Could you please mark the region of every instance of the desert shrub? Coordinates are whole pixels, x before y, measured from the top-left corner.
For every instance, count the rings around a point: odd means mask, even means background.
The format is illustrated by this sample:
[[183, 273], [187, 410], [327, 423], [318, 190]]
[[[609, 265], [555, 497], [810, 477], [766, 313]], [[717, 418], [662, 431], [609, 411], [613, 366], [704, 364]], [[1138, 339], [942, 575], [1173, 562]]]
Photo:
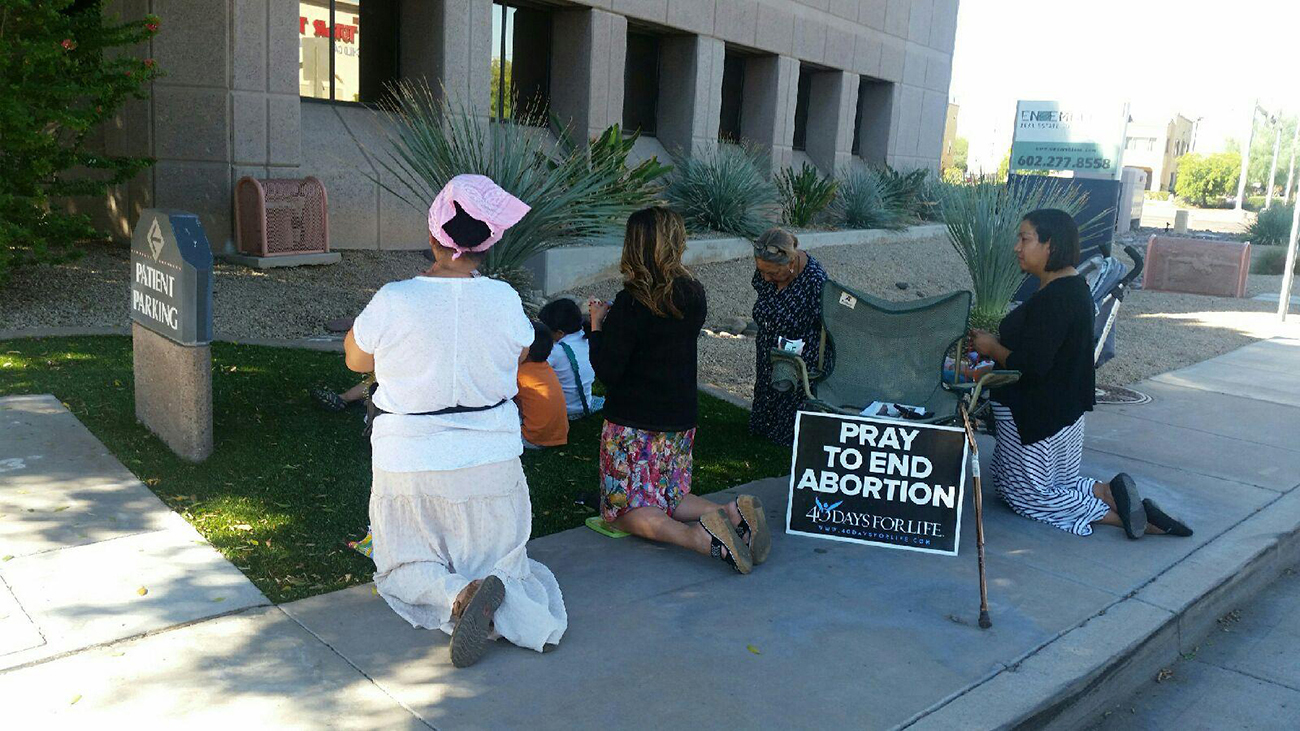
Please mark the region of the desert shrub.
[[1239, 180], [1241, 160], [1239, 154], [1226, 152], [1207, 156], [1194, 153], [1184, 155], [1179, 162], [1176, 190], [1176, 195], [1202, 207], [1209, 203], [1211, 199], [1220, 199], [1235, 192]]
[[[1253, 261], [1250, 270], [1252, 274], [1267, 275], [1279, 275], [1284, 274], [1287, 252], [1285, 248], [1277, 247], [1265, 250]], [[1293, 273], [1300, 274], [1300, 256], [1293, 267]]]
[[769, 227], [777, 215], [778, 195], [776, 187], [764, 174], [767, 164], [764, 154], [752, 148], [731, 144], [721, 143], [703, 153], [680, 158], [664, 192], [664, 197], [672, 208], [682, 215], [690, 229], [696, 231], [722, 231], [750, 238], [756, 237]]
[[886, 196], [900, 212], [905, 222], [909, 224], [925, 219], [927, 208], [924, 198], [925, 192], [931, 178], [927, 169], [917, 168], [905, 173], [897, 171], [887, 165], [882, 169]]
[[[1076, 216], [1082, 211], [1088, 196], [1066, 180], [1057, 178], [1028, 178], [1011, 185], [985, 181], [973, 184], [943, 187], [942, 210], [951, 243], [968, 268], [975, 300], [970, 319], [972, 326], [993, 330], [1005, 314], [1012, 298], [1024, 279], [1014, 248], [1018, 227], [1025, 213], [1042, 208], [1057, 208]], [[1082, 234], [1098, 224], [1099, 216], [1079, 226]]]
[[0, 4], [0, 123], [0, 245], [0, 282], [11, 265], [64, 260], [77, 253], [76, 242], [100, 236], [86, 215], [69, 213], [58, 200], [81, 196], [102, 196], [111, 186], [126, 182], [153, 162], [149, 158], [112, 155], [93, 149], [93, 133], [111, 120], [129, 98], [145, 98], [149, 83], [160, 73], [154, 61], [133, 56], [130, 51], [155, 35], [161, 22], [152, 14], [131, 22], [105, 17], [98, 3], [75, 3], [71, 0], [7, 0]]
[[1145, 191], [1144, 196], [1147, 200], [1168, 201], [1172, 195], [1167, 191]]
[[785, 224], [798, 227], [808, 226], [821, 213], [827, 208], [834, 199], [838, 188], [838, 182], [830, 178], [822, 176], [816, 168], [804, 162], [798, 172], [788, 167], [778, 172], [775, 181], [782, 203], [782, 219]]
[[1273, 246], [1287, 243], [1291, 228], [1294, 209], [1293, 205], [1275, 204], [1270, 208], [1260, 211], [1253, 222], [1247, 227], [1245, 238], [1253, 244]]
[[529, 205], [531, 210], [490, 249], [481, 269], [484, 274], [509, 282], [527, 296], [532, 280], [523, 265], [533, 256], [561, 244], [575, 241], [612, 242], [620, 240], [627, 216], [656, 195], [655, 172], [644, 165], [630, 172], [625, 164], [628, 147], [606, 133], [587, 146], [563, 142], [554, 150], [547, 137], [531, 127], [512, 123], [483, 124], [472, 111], [447, 101], [445, 95], [437, 95], [423, 82], [405, 82], [393, 88], [393, 98], [377, 112], [384, 122], [384, 146], [376, 157], [385, 176], [371, 175], [379, 185], [422, 212], [446, 183], [458, 174], [482, 174]]
[[907, 212], [893, 196], [893, 191], [884, 172], [876, 169], [856, 167], [850, 170], [842, 176], [837, 197], [831, 207], [831, 216], [841, 227], [849, 229], [900, 229], [907, 226]]

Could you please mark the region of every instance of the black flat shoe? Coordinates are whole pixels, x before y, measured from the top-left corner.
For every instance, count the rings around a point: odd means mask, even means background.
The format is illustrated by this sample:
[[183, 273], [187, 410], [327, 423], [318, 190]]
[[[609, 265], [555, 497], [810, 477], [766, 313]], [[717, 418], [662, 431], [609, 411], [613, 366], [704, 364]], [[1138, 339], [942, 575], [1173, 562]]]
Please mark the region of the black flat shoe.
[[1165, 513], [1151, 499], [1143, 499], [1142, 503], [1146, 512], [1148, 521], [1157, 528], [1163, 530], [1166, 534], [1179, 537], [1189, 537], [1193, 535], [1193, 530], [1185, 524]]
[[1118, 473], [1110, 482], [1111, 493], [1115, 504], [1115, 509], [1121, 520], [1123, 528], [1128, 538], [1136, 540], [1144, 535], [1148, 519], [1145, 507], [1134, 480], [1125, 473]]

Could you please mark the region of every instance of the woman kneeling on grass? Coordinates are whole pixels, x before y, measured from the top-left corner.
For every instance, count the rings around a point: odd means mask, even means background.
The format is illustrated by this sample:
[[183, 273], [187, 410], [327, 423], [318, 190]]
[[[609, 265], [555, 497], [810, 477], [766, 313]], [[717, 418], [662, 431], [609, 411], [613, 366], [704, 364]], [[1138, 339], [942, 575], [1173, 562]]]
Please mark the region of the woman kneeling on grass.
[[516, 372], [536, 334], [517, 294], [507, 283], [479, 276], [476, 270], [488, 249], [530, 209], [484, 176], [462, 175], [451, 180], [431, 205], [429, 222], [434, 263], [423, 275], [382, 286], [355, 322], [345, 341], [346, 363], [354, 371], [375, 373], [379, 386], [372, 398], [380, 412], [372, 426], [373, 479], [370, 505], [376, 589], [393, 610], [414, 626], [440, 629], [451, 635], [450, 652], [453, 664], [462, 668], [480, 659], [492, 629], [514, 644], [539, 651], [559, 641], [568, 624], [559, 586], [549, 569], [527, 557], [525, 545], [531, 533], [531, 502], [519, 458], [522, 448], [519, 412], [512, 399], [517, 393]]
[[624, 286], [611, 305], [592, 299], [591, 361], [596, 374], [607, 389], [600, 446], [601, 510], [604, 520], [620, 530], [652, 540], [675, 544], [723, 560], [743, 575], [766, 559], [771, 543], [761, 503], [754, 496], [741, 496], [724, 507], [690, 494], [692, 455], [698, 413], [697, 342], [707, 313], [704, 288], [681, 263], [686, 241], [683, 221], [677, 213], [659, 207], [641, 210], [629, 217], [621, 264]]
[[1080, 476], [1085, 412], [1093, 409], [1095, 392], [1093, 349], [1093, 304], [1087, 283], [1072, 265], [1080, 256], [1078, 227], [1069, 214], [1056, 208], [1030, 212], [1021, 223], [1015, 248], [1022, 270], [1039, 278], [1041, 288], [1002, 320], [998, 337], [984, 331], [974, 331], [974, 348], [1003, 368], [1021, 371], [1020, 381], [991, 393], [997, 434], [991, 473], [997, 490], [1015, 512], [1081, 536], [1091, 535], [1093, 523], [1122, 527], [1130, 539], [1138, 539], [1145, 533], [1166, 533], [1178, 536], [1192, 536], [1191, 529], [1164, 513], [1149, 499], [1143, 500], [1132, 477], [1120, 472], [1108, 484]]

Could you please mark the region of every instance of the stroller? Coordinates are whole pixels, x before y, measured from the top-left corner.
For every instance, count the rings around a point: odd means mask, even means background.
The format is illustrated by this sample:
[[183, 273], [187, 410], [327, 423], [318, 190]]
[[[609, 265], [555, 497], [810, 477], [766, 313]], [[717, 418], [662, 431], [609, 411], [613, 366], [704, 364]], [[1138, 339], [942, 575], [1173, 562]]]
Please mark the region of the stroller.
[[1088, 281], [1094, 304], [1094, 367], [1100, 367], [1115, 356], [1115, 338], [1114, 327], [1120, 306], [1128, 289], [1143, 271], [1144, 259], [1139, 249], [1130, 245], [1124, 249], [1136, 264], [1131, 271], [1118, 259], [1108, 254], [1099, 254], [1082, 263], [1077, 269]]

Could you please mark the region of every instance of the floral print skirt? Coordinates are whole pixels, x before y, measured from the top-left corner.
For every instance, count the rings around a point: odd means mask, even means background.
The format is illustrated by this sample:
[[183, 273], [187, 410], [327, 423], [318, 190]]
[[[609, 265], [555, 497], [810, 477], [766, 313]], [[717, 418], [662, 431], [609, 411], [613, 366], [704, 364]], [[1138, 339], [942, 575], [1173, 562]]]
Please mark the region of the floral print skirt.
[[609, 524], [628, 511], [643, 507], [654, 507], [671, 516], [683, 497], [690, 493], [695, 429], [676, 432], [652, 432], [619, 425], [606, 421], [601, 433], [599, 458], [602, 518]]

